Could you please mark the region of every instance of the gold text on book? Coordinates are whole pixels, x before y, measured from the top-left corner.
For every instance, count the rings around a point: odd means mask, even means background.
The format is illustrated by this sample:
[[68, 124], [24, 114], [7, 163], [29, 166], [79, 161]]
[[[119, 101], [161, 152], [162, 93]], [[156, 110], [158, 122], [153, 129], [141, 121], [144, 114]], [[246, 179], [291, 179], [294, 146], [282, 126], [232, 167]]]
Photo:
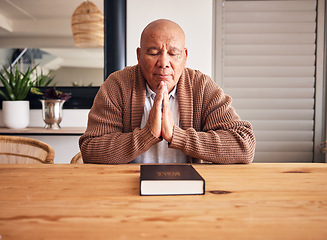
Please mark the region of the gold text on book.
[[157, 176], [181, 176], [180, 172], [157, 172]]

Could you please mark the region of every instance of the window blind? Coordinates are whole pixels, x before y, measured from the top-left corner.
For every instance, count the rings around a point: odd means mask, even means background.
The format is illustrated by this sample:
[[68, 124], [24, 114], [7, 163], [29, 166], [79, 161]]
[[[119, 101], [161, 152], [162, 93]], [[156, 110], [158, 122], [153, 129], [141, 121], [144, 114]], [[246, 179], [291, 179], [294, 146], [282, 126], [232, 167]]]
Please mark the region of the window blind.
[[312, 162], [313, 158], [315, 83], [316, 1], [225, 1], [223, 6], [222, 37], [222, 65], [222, 87], [226, 93], [232, 96], [235, 109], [243, 120], [249, 120], [253, 125], [257, 143], [254, 162]]

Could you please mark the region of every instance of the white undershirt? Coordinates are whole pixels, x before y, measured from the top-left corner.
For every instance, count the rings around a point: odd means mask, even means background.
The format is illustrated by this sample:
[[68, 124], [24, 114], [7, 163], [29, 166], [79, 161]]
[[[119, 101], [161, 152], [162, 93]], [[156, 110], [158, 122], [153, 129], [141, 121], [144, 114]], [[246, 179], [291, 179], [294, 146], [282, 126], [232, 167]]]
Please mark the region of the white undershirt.
[[[140, 155], [131, 162], [136, 163], [187, 163], [187, 158], [185, 154], [179, 150], [168, 148], [168, 141], [163, 140], [158, 143], [154, 145], [147, 151]], [[144, 108], [144, 112], [142, 117], [141, 128], [142, 128], [146, 125], [149, 115], [151, 109], [153, 105], [156, 93], [152, 91], [150, 87], [146, 83], [146, 96]], [[173, 90], [169, 94], [169, 102], [172, 113], [174, 119], [175, 125], [179, 126], [179, 116], [180, 118], [179, 110], [177, 94], [176, 89], [176, 85]]]

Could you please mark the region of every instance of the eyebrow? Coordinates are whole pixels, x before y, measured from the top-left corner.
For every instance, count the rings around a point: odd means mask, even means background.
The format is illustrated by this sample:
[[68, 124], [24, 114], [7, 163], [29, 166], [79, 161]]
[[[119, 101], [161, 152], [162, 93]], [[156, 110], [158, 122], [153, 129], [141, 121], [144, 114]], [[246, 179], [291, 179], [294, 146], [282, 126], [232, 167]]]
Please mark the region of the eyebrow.
[[[169, 51], [175, 51], [180, 53], [181, 52], [183, 51], [176, 47], [172, 47], [167, 50]], [[149, 52], [153, 50], [160, 50], [160, 48], [156, 47], [150, 47], [145, 50], [148, 52]]]
[[183, 51], [176, 47], [172, 47], [168, 50], [179, 51], [177, 52], [181, 52]]
[[155, 47], [150, 47], [145, 50], [148, 52], [154, 50], [161, 50], [159, 48]]

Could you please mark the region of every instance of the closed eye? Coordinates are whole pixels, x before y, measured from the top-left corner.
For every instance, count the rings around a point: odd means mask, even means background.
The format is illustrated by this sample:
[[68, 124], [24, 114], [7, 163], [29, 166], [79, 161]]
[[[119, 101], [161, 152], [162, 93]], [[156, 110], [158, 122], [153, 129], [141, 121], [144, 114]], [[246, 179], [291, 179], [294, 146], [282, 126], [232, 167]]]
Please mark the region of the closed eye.
[[169, 55], [172, 56], [179, 56], [181, 53], [182, 52], [176, 49], [173, 50], [168, 52]]
[[149, 55], [154, 56], [161, 54], [160, 53], [159, 49], [155, 48], [154, 48], [150, 47], [152, 48], [147, 49], [146, 53]]

